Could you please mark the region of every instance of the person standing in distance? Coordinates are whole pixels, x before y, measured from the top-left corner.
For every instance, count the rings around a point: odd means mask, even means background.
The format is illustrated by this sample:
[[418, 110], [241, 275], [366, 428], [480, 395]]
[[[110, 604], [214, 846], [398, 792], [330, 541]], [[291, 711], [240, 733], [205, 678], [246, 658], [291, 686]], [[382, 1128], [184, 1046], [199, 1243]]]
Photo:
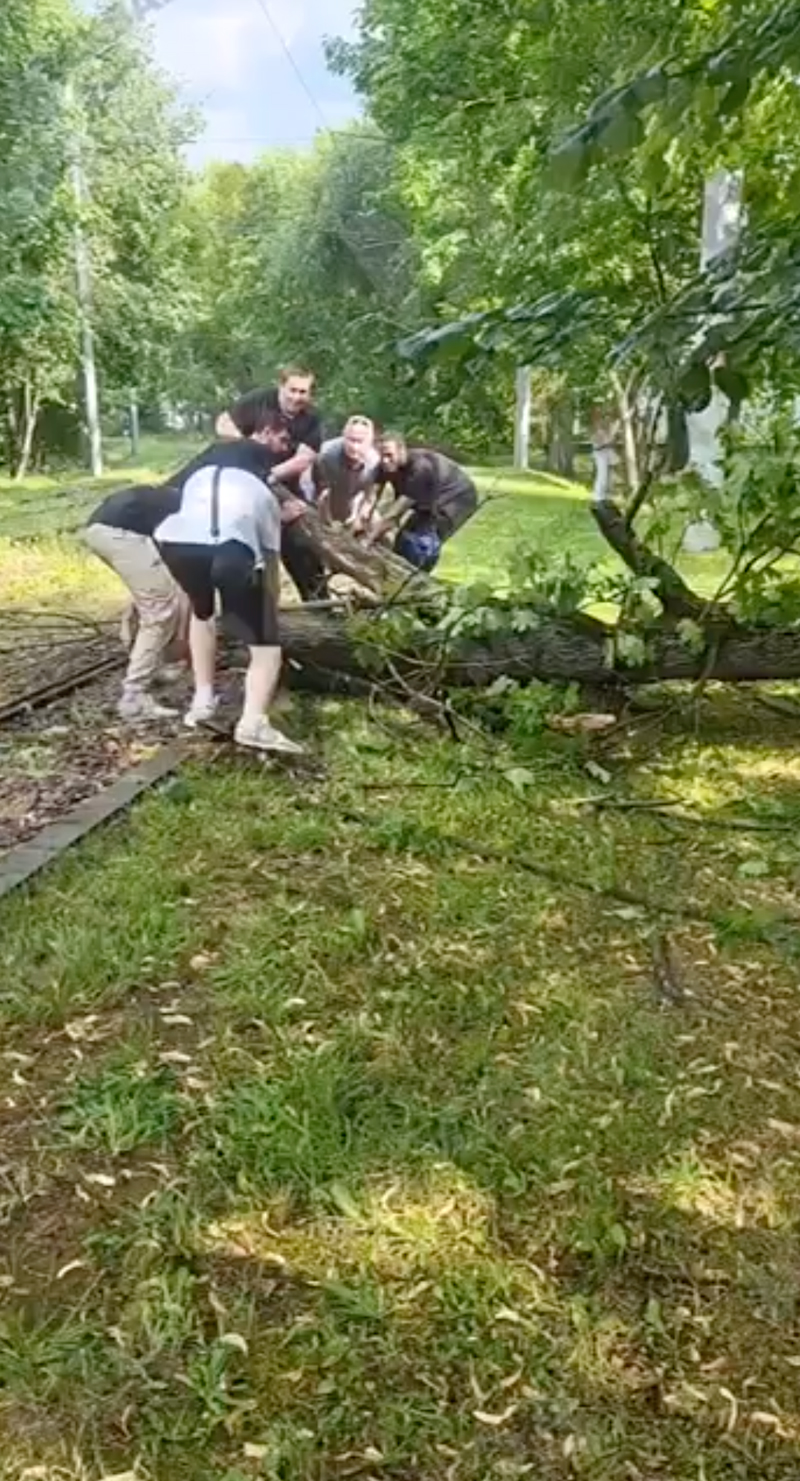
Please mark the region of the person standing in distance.
[[191, 602], [190, 646], [196, 694], [184, 722], [193, 729], [212, 719], [218, 706], [215, 693], [216, 645], [215, 599], [219, 596], [223, 618], [232, 634], [249, 647], [250, 661], [246, 677], [244, 709], [234, 734], [237, 745], [259, 751], [298, 754], [303, 750], [272, 725], [268, 712], [279, 683], [282, 661], [278, 615], [281, 514], [278, 499], [266, 484], [275, 466], [287, 458], [288, 436], [281, 416], [275, 411], [263, 413], [249, 440], [223, 442], [211, 447], [180, 474], [180, 507], [156, 528], [154, 536], [165, 565]]
[[294, 366], [282, 370], [277, 387], [252, 391], [242, 396], [216, 420], [217, 437], [233, 439], [249, 436], [254, 416], [265, 410], [277, 411], [283, 418], [289, 434], [289, 452], [287, 458], [273, 471], [274, 482], [285, 487], [294, 498], [291, 502], [283, 501], [281, 555], [284, 565], [304, 602], [327, 597], [327, 578], [324, 565], [292, 528], [305, 511], [302, 490], [303, 481], [309, 475], [322, 443], [322, 422], [313, 402], [314, 374], [304, 368]]

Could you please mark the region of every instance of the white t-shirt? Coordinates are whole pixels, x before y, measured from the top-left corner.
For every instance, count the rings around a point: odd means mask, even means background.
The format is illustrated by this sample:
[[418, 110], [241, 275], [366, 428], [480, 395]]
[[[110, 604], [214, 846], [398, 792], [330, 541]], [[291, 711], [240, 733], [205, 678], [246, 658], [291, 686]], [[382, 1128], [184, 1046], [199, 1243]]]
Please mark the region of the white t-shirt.
[[[200, 469], [189, 478], [183, 489], [181, 506], [178, 512], [166, 518], [154, 531], [156, 543], [215, 546], [230, 541], [237, 541], [249, 547], [259, 561], [265, 554], [279, 552], [281, 533], [280, 507], [274, 495], [255, 475], [236, 468], [216, 469], [210, 465]], [[213, 526], [213, 490], [215, 473], [219, 474], [217, 527]]]

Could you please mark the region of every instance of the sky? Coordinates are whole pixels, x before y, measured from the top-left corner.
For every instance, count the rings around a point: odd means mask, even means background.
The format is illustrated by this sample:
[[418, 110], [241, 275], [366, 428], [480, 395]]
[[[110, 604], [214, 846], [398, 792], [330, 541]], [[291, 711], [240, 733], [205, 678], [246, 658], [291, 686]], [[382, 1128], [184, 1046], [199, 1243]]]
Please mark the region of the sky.
[[160, 0], [161, 8], [152, 10], [146, 21], [153, 31], [157, 60], [181, 85], [184, 98], [198, 106], [206, 122], [205, 132], [189, 152], [190, 163], [198, 168], [211, 159], [249, 161], [269, 147], [309, 145], [320, 128], [340, 128], [359, 113], [358, 103], [347, 82], [328, 73], [323, 52], [323, 37], [352, 35], [355, 0], [165, 0]]

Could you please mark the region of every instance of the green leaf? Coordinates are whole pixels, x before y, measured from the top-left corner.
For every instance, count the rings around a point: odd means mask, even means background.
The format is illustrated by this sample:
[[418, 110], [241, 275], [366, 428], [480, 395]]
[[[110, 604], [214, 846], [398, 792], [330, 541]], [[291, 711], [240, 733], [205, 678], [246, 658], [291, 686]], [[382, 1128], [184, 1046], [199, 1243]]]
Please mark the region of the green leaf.
[[524, 793], [526, 789], [537, 784], [537, 778], [535, 774], [529, 770], [522, 768], [513, 768], [503, 773], [505, 779], [514, 790], [520, 794]]
[[339, 1212], [349, 1219], [359, 1223], [363, 1218], [363, 1213], [347, 1188], [339, 1182], [333, 1182], [329, 1189], [329, 1196]]
[[750, 94], [752, 86], [752, 77], [743, 75], [731, 83], [724, 94], [718, 106], [718, 113], [721, 118], [728, 118], [741, 112]]
[[719, 390], [738, 408], [747, 398], [749, 388], [747, 378], [732, 367], [725, 365], [721, 365], [715, 369], [713, 375], [714, 381]]
[[618, 632], [616, 636], [616, 652], [618, 660], [627, 667], [638, 668], [645, 666], [648, 658], [647, 649], [644, 639], [634, 633]]
[[643, 129], [633, 89], [621, 101], [599, 133], [598, 146], [608, 155], [626, 154], [631, 152], [643, 137]]
[[682, 401], [688, 409], [694, 412], [699, 412], [706, 409], [711, 399], [711, 374], [708, 366], [704, 363], [695, 363], [688, 368], [682, 377], [679, 384], [679, 390]]
[[705, 652], [707, 645], [706, 635], [703, 628], [696, 622], [690, 619], [682, 619], [677, 626], [677, 632], [680, 642], [692, 654], [699, 657]]

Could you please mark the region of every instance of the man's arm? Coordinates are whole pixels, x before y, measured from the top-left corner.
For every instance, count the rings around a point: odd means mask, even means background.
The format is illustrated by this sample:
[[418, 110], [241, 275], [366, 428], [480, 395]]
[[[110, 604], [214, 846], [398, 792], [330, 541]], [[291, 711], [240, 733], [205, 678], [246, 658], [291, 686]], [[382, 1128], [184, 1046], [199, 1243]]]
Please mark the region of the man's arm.
[[265, 486], [258, 501], [256, 515], [257, 529], [262, 555], [273, 554], [280, 549], [280, 532], [282, 517], [282, 512], [275, 490]]
[[314, 449], [302, 443], [290, 458], [273, 470], [273, 475], [278, 481], [285, 480], [294, 480], [300, 477], [311, 468], [317, 455]]
[[279, 504], [282, 523], [287, 524], [293, 523], [308, 512], [308, 505], [276, 479], [276, 469], [270, 475], [267, 486]]
[[402, 494], [396, 498], [382, 514], [379, 522], [368, 536], [366, 544], [370, 545], [383, 538], [395, 528], [399, 527], [403, 519], [413, 508], [412, 501]]
[[312, 480], [314, 491], [314, 503], [319, 517], [327, 524], [331, 524], [330, 499], [330, 481], [324, 456], [317, 454], [311, 469]]

